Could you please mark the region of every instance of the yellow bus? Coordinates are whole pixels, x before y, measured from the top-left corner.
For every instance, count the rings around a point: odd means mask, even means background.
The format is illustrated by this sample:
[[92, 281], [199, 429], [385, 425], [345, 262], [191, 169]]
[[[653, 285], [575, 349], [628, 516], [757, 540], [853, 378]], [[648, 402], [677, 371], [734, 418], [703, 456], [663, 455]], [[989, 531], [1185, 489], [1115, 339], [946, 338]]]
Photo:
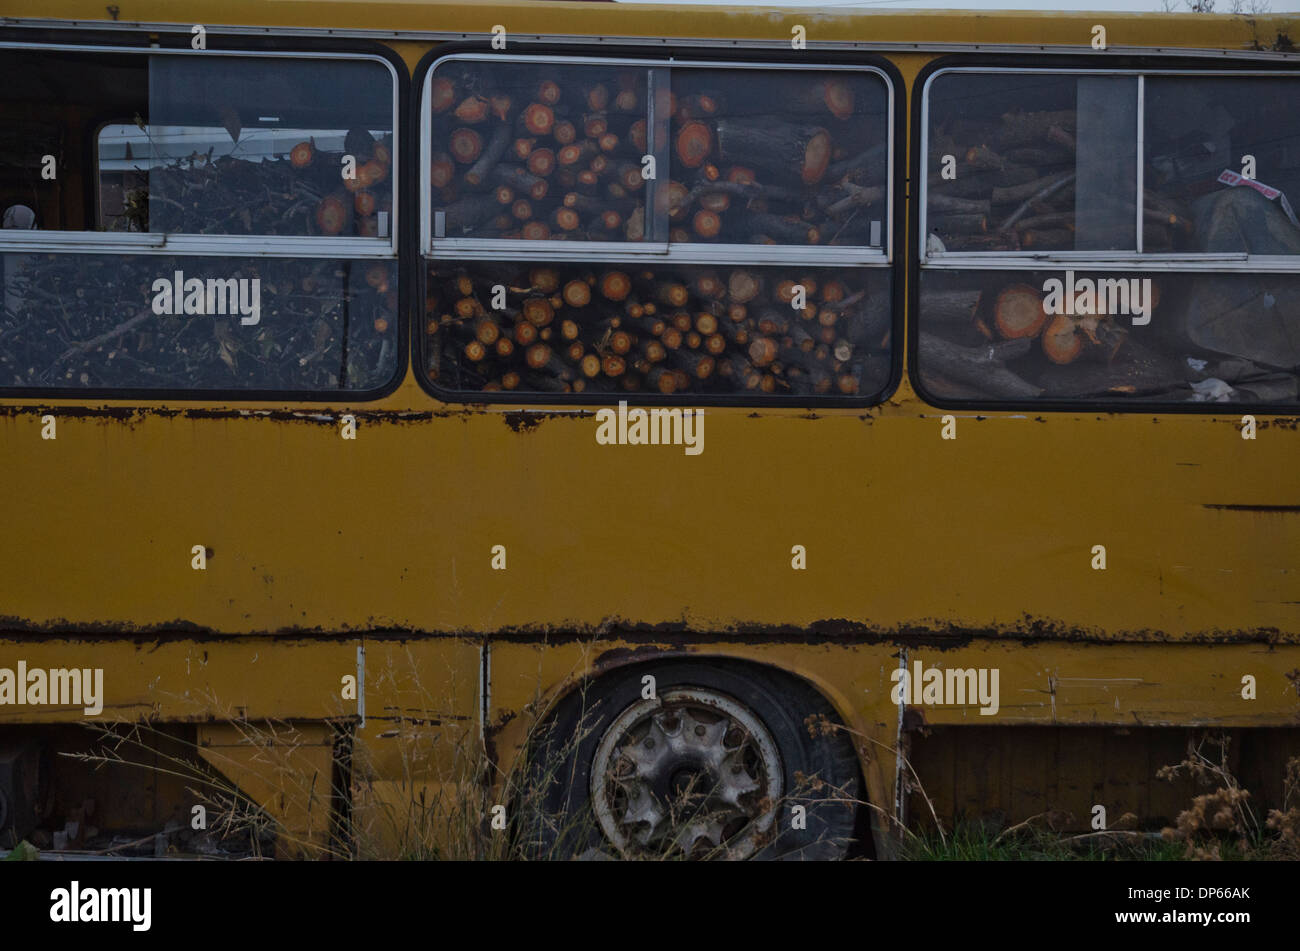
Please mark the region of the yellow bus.
[[1142, 830], [1170, 824], [1189, 792], [1155, 778], [1206, 731], [1231, 737], [1227, 763], [1262, 806], [1284, 807], [1287, 759], [1300, 751], [1300, 493], [1298, 452], [1300, 122], [1292, 114], [1297, 60], [1283, 20], [1195, 15], [772, 11], [586, 3], [410, 4], [357, 0], [163, 3], [6, 0], [1, 14], [0, 440], [7, 507], [0, 593], [0, 844], [125, 853], [269, 849], [282, 856], [534, 855], [886, 857], [923, 829], [1061, 813], [1061, 828], [1099, 829], [1131, 812]]

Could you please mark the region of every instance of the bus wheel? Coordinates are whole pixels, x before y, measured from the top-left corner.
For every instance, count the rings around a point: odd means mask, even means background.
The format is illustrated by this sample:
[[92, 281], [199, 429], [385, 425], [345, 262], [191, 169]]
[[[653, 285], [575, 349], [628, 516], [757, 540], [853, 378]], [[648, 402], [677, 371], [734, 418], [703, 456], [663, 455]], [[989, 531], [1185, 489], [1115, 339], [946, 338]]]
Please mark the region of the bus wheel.
[[[636, 666], [601, 679], [563, 700], [534, 758], [532, 773], [544, 820], [533, 825], [545, 853], [551, 856], [723, 859], [842, 858], [851, 843], [858, 801], [858, 767], [853, 747], [842, 731], [809, 730], [807, 717], [839, 722], [823, 697], [801, 682], [758, 667], [693, 661], [659, 667]], [[646, 698], [646, 673], [654, 675], [654, 698]]]

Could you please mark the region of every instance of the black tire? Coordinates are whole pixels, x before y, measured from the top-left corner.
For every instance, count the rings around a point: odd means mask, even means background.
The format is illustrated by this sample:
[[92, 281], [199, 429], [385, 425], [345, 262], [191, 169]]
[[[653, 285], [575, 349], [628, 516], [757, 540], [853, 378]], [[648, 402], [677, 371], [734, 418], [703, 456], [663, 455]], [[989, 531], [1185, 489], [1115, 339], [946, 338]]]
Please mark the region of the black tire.
[[[779, 753], [783, 792], [773, 826], [753, 859], [843, 859], [853, 841], [860, 787], [858, 761], [852, 744], [842, 730], [812, 735], [805, 721], [810, 716], [823, 716], [836, 725], [841, 722], [824, 698], [801, 681], [765, 668], [724, 661], [688, 660], [638, 665], [610, 674], [573, 692], [561, 702], [530, 749], [524, 792], [518, 810], [525, 851], [540, 858], [613, 857], [620, 855], [603, 834], [590, 801], [591, 771], [601, 738], [622, 712], [642, 700], [642, 677], [653, 673], [659, 695], [674, 688], [701, 688], [723, 694], [746, 708], [767, 729]], [[805, 828], [794, 829], [794, 806], [805, 808]]]

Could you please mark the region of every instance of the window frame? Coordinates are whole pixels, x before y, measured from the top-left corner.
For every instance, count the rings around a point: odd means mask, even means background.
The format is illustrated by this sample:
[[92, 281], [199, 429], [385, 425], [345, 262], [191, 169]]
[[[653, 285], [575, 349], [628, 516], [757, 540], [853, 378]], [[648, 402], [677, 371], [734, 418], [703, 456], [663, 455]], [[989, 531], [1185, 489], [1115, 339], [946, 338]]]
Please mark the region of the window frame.
[[[419, 149], [420, 254], [424, 258], [485, 260], [537, 260], [626, 263], [649, 260], [687, 264], [792, 264], [792, 258], [803, 258], [799, 264], [887, 266], [893, 263], [895, 203], [894, 198], [897, 105], [893, 80], [885, 70], [875, 64], [738, 60], [667, 57], [568, 55], [546, 52], [535, 54], [456, 50], [442, 51], [429, 63], [419, 81], [420, 142]], [[869, 246], [763, 245], [685, 242], [528, 240], [504, 238], [434, 238], [432, 234], [432, 202], [425, 173], [432, 156], [432, 114], [427, 105], [435, 72], [440, 64], [453, 61], [625, 66], [667, 70], [671, 84], [672, 69], [748, 69], [862, 72], [877, 76], [884, 83], [887, 99], [886, 217], [883, 226], [883, 248], [877, 252]], [[665, 170], [673, 168], [669, 144], [653, 140], [656, 123], [647, 120], [648, 153], [666, 156]], [[653, 96], [647, 95], [647, 119], [652, 119]], [[656, 178], [654, 185], [670, 180], [667, 174]], [[652, 189], [647, 191], [646, 206], [651, 204]]]
[[[452, 389], [428, 378], [424, 365], [425, 344], [419, 321], [412, 322], [411, 367], [420, 388], [440, 402], [454, 404], [576, 407], [608, 405], [617, 399], [644, 406], [730, 406], [750, 409], [796, 407], [853, 409], [883, 405], [895, 394], [903, 378], [907, 257], [898, 250], [905, 247], [906, 162], [896, 152], [908, 141], [906, 84], [895, 63], [873, 52], [821, 51], [815, 64], [759, 42], [737, 40], [725, 52], [686, 50], [670, 56], [662, 47], [604, 44], [595, 53], [590, 46], [544, 41], [512, 41], [515, 53], [494, 52], [487, 41], [448, 43], [427, 52], [414, 69], [410, 110], [420, 140], [412, 149], [418, 171], [411, 199], [420, 205], [413, 243], [412, 293], [416, 311], [422, 316], [428, 269], [442, 262], [516, 262], [546, 265], [586, 264], [595, 265], [767, 266], [815, 267], [888, 272], [890, 284], [890, 376], [878, 393], [862, 396], [822, 395], [756, 397], [749, 392], [660, 394], [651, 392], [593, 393], [501, 392]], [[633, 242], [526, 241], [519, 239], [440, 239], [446, 241], [474, 241], [485, 246], [461, 253], [432, 245], [432, 202], [425, 170], [431, 153], [430, 109], [425, 108], [434, 70], [439, 61], [467, 54], [483, 60], [520, 59], [526, 62], [590, 60], [596, 64], [662, 67], [785, 69], [839, 69], [872, 72], [884, 82], [887, 95], [887, 205], [883, 252], [862, 256], [862, 248], [846, 247], [859, 261], [828, 259], [827, 246], [773, 245], [671, 244], [678, 252], [648, 252]]]
[[[1300, 255], [1252, 255], [1248, 253], [1196, 252], [1148, 252], [1143, 250], [1142, 203], [1137, 200], [1135, 248], [1131, 250], [1089, 251], [953, 251], [931, 256], [926, 246], [929, 187], [928, 174], [918, 174], [918, 219], [915, 250], [921, 268], [1004, 269], [1035, 264], [1075, 267], [1096, 262], [1114, 270], [1183, 271], [1214, 266], [1213, 270], [1274, 271], [1288, 272], [1300, 265]], [[1217, 78], [1291, 78], [1300, 83], [1300, 74], [1286, 70], [1230, 69], [1144, 68], [1039, 66], [939, 65], [926, 75], [919, 98], [919, 169], [928, 168], [930, 119], [929, 108], [932, 83], [941, 76], [952, 73], [1007, 75], [1020, 74], [1062, 76], [1132, 76], [1136, 78], [1136, 195], [1144, 194], [1145, 140], [1145, 80], [1148, 76], [1162, 78], [1198, 77]]]
[[[77, 231], [0, 231], [0, 252], [60, 252], [340, 258], [353, 259], [396, 259], [401, 242], [400, 203], [397, 190], [402, 172], [401, 109], [402, 79], [391, 60], [375, 52], [231, 48], [196, 50], [188, 48], [94, 45], [82, 43], [29, 43], [0, 40], [0, 57], [8, 50], [100, 54], [156, 56], [165, 55], [234, 58], [257, 58], [374, 61], [387, 68], [392, 82], [391, 113], [393, 128], [392, 180], [394, 196], [389, 238], [311, 235], [201, 235], [192, 233]], [[99, 196], [98, 167], [94, 168], [94, 195]]]
[[[909, 174], [921, 184], [908, 211], [909, 227], [916, 240], [907, 264], [907, 376], [912, 389], [923, 402], [937, 408], [964, 411], [997, 411], [1074, 414], [1168, 414], [1239, 417], [1244, 414], [1293, 417], [1298, 411], [1295, 403], [1195, 403], [1187, 401], [1076, 399], [999, 400], [937, 397], [927, 390], [919, 366], [919, 341], [921, 329], [920, 284], [926, 270], [987, 270], [1015, 272], [1049, 269], [1113, 270], [1121, 272], [1248, 273], [1294, 273], [1300, 276], [1300, 256], [1203, 253], [1101, 252], [949, 252], [932, 258], [925, 254], [925, 214], [928, 201], [928, 145], [930, 80], [948, 71], [1067, 73], [1095, 75], [1125, 74], [1160, 77], [1182, 76], [1300, 78], [1300, 69], [1260, 68], [1259, 61], [1244, 57], [1217, 68], [1207, 68], [1203, 58], [1166, 50], [1169, 60], [1154, 67], [1146, 57], [1123, 55], [1099, 65], [1076, 53], [955, 53], [937, 57], [923, 67], [913, 81]], [[1145, 103], [1140, 89], [1137, 114], [1139, 193], [1142, 186]]]
[[134, 34], [124, 42], [109, 34], [98, 44], [67, 28], [48, 31], [79, 39], [11, 39], [12, 34], [0, 32], [0, 53], [6, 50], [158, 55], [162, 54], [338, 60], [372, 60], [383, 64], [392, 78], [393, 153], [390, 180], [393, 184], [393, 207], [389, 239], [355, 237], [236, 235], [209, 236], [80, 231], [0, 231], [0, 254], [41, 254], [64, 253], [246, 258], [267, 257], [364, 262], [389, 261], [395, 269], [398, 299], [393, 330], [395, 350], [391, 376], [371, 389], [196, 389], [96, 386], [73, 387], [0, 385], [0, 401], [29, 399], [70, 401], [76, 404], [92, 399], [154, 404], [230, 402], [272, 404], [351, 404], [373, 402], [389, 396], [401, 386], [411, 365], [410, 328], [412, 270], [407, 263], [415, 249], [411, 236], [412, 209], [402, 207], [411, 201], [413, 138], [404, 134], [411, 107], [410, 74], [398, 52], [365, 37], [266, 36], [262, 30], [255, 35], [232, 35], [222, 28], [209, 28], [207, 50], [192, 50], [188, 32], [159, 32], [156, 40], [177, 45], [142, 45]]

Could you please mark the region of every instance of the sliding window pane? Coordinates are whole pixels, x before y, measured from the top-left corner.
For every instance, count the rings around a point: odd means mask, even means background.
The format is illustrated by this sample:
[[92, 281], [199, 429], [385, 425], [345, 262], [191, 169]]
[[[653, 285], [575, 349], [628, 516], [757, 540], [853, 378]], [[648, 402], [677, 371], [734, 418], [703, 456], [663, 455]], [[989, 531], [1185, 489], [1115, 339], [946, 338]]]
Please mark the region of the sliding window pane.
[[1300, 225], [1291, 202], [1300, 196], [1300, 116], [1294, 108], [1300, 81], [1283, 77], [1150, 77], [1146, 79], [1144, 203], [1145, 250], [1241, 253], [1270, 255], [1300, 253]]
[[888, 220], [890, 115], [888, 86], [878, 74], [855, 71], [673, 67], [672, 96], [668, 106], [673, 144], [667, 198], [672, 242], [884, 247]]
[[646, 214], [649, 183], [642, 160], [649, 152], [648, 69], [630, 65], [578, 64], [536, 60], [497, 60], [453, 59], [438, 63], [425, 90], [431, 133], [427, 179], [433, 239], [470, 238], [628, 242], [656, 240]]
[[1136, 250], [1136, 170], [1137, 80], [1127, 76], [1081, 76], [1046, 73], [990, 73], [957, 71], [940, 74], [928, 88], [927, 227], [931, 251], [1033, 251]]

